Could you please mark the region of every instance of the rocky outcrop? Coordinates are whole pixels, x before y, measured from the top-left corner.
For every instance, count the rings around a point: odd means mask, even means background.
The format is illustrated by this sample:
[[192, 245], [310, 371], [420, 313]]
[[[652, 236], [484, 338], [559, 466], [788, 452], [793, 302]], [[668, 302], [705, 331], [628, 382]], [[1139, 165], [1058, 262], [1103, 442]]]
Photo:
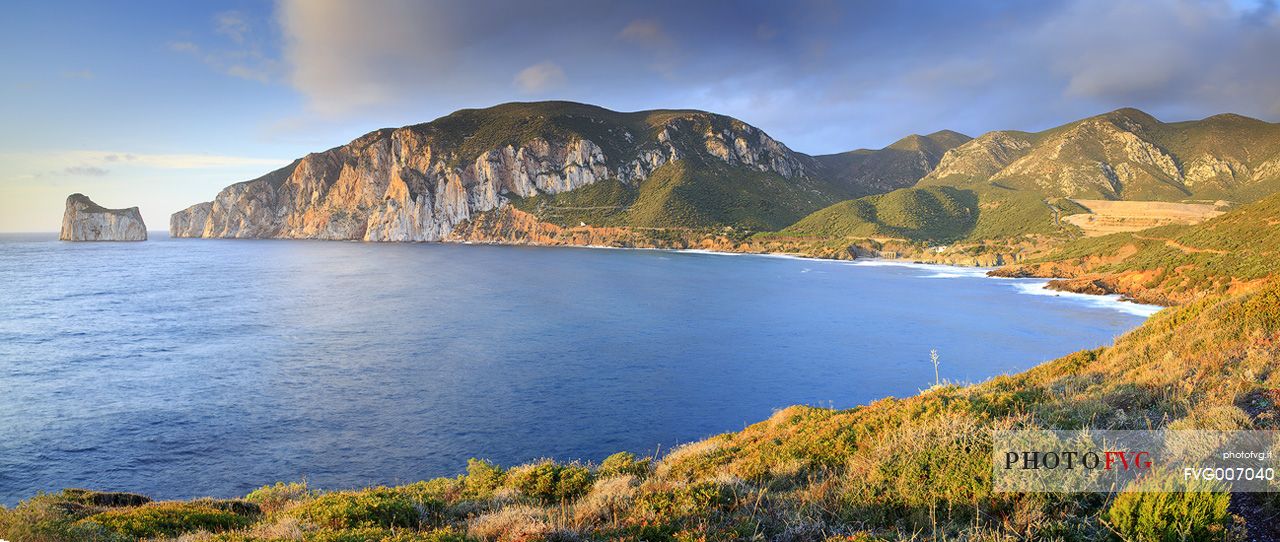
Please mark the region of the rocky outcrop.
[[465, 110], [427, 124], [375, 131], [343, 146], [310, 155], [264, 177], [228, 186], [211, 202], [199, 204], [174, 214], [169, 223], [174, 237], [351, 239], [373, 241], [432, 241], [446, 239], [455, 228], [475, 215], [503, 207], [510, 199], [567, 192], [610, 179], [635, 185], [669, 162], [693, 158], [774, 174], [785, 179], [808, 176], [813, 167], [810, 158], [791, 151], [756, 128], [730, 118], [697, 111], [618, 113], [583, 105], [553, 102], [538, 104], [509, 104], [486, 110]]
[[933, 171], [920, 184], [931, 185], [977, 182], [1032, 191], [1053, 197], [1077, 197], [1107, 199], [1179, 201], [1185, 199], [1253, 199], [1272, 190], [1267, 186], [1280, 186], [1280, 171], [1273, 162], [1280, 151], [1280, 126], [1236, 115], [1219, 115], [1198, 121], [1165, 123], [1137, 109], [1122, 109], [1036, 133], [1005, 131], [990, 132], [947, 152]]
[[82, 194], [76, 192], [67, 198], [60, 235], [60, 239], [66, 241], [146, 241], [147, 231], [138, 207], [123, 209], [108, 209], [98, 205]]
[[170, 232], [172, 237], [202, 237], [207, 220], [212, 207], [212, 202], [205, 202], [187, 208], [181, 211], [172, 214], [170, 218]]

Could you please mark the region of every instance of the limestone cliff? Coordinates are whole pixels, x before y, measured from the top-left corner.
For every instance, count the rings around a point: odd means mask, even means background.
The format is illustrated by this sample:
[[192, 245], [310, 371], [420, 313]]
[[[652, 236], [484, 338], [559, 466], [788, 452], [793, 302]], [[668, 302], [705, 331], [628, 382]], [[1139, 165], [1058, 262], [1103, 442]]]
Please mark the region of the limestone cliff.
[[698, 111], [658, 111], [619, 113], [591, 106], [561, 102], [509, 104], [482, 110], [464, 110], [429, 123], [369, 133], [343, 146], [310, 155], [261, 178], [228, 186], [211, 202], [199, 204], [174, 214], [169, 222], [174, 237], [285, 238], [348, 239], [375, 241], [430, 241], [446, 239], [457, 226], [479, 213], [497, 209], [512, 200], [569, 192], [607, 180], [637, 186], [666, 164], [677, 162], [696, 164], [700, 171], [722, 171], [706, 164], [721, 164], [725, 176], [756, 172], [776, 183], [795, 184], [801, 192], [815, 167], [810, 157], [794, 153], [758, 129], [731, 118]]
[[137, 206], [125, 209], [108, 209], [98, 205], [82, 194], [76, 192], [67, 198], [59, 239], [67, 241], [145, 241], [147, 237], [147, 230]]

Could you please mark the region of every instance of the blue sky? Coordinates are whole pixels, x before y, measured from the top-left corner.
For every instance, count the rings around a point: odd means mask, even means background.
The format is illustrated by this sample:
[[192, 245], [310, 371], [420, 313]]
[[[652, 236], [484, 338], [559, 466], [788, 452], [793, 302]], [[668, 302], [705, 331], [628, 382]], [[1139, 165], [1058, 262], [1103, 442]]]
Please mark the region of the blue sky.
[[886, 145], [907, 134], [953, 129], [974, 135], [993, 129], [1037, 130], [1124, 106], [1139, 107], [1165, 120], [1194, 119], [1226, 111], [1280, 121], [1280, 17], [1272, 1], [1203, 1], [1053, 0], [1041, 2], [733, 2], [479, 1], [462, 2], [285, 0], [278, 2], [26, 2], [7, 2], [0, 38], [0, 231], [56, 231], [66, 194], [79, 191], [108, 206], [140, 206], [151, 229], [165, 229], [170, 212], [212, 197], [224, 185], [258, 176], [306, 153], [340, 145], [369, 130], [430, 120], [454, 110], [520, 100], [571, 99], [623, 110], [666, 107], [703, 109], [729, 114], [761, 127], [796, 150], [815, 154]]

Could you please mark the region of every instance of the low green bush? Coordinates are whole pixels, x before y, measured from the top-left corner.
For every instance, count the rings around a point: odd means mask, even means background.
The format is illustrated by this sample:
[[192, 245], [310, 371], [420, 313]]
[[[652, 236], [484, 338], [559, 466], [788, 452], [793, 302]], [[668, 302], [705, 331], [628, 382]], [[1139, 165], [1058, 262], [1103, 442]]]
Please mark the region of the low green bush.
[[380, 487], [357, 491], [328, 493], [319, 496], [288, 511], [290, 515], [319, 527], [331, 529], [347, 529], [367, 527], [389, 528], [393, 527], [418, 528], [430, 503], [421, 503], [402, 493], [389, 488]]
[[651, 462], [650, 458], [637, 459], [634, 454], [627, 452], [619, 452], [606, 457], [597, 469], [596, 474], [598, 478], [609, 478], [622, 475], [630, 475], [642, 478], [646, 476], [649, 472]]
[[61, 491], [61, 497], [70, 501], [92, 506], [111, 507], [124, 507], [139, 506], [151, 502], [150, 498], [139, 494], [119, 492], [104, 492], [82, 489], [68, 488]]
[[399, 529], [392, 529], [373, 527], [338, 530], [324, 530], [308, 533], [305, 539], [308, 542], [466, 542], [470, 540], [460, 531], [448, 528], [428, 531], [422, 531]]
[[257, 504], [264, 513], [271, 513], [281, 509], [289, 503], [305, 501], [313, 498], [318, 492], [309, 489], [305, 482], [293, 482], [289, 483], [277, 482], [276, 484], [264, 486], [250, 493], [245, 497], [245, 501]]
[[1185, 483], [1171, 476], [1158, 476], [1141, 484], [1133, 490], [1120, 493], [1107, 511], [1106, 518], [1113, 530], [1125, 540], [1136, 542], [1178, 542], [1198, 540], [1227, 540], [1231, 516], [1228, 512], [1230, 493], [1212, 490], [1216, 488], [1209, 482], [1191, 483], [1180, 492], [1177, 485]]
[[77, 520], [93, 513], [93, 510], [81, 504], [69, 501], [56, 494], [41, 494], [20, 503], [12, 509], [0, 508], [0, 539], [16, 542], [70, 542], [74, 541], [103, 542], [113, 542], [125, 540], [123, 536], [97, 524], [81, 524]]
[[489, 498], [497, 488], [501, 487], [505, 479], [505, 472], [501, 467], [484, 460], [470, 458], [467, 465], [467, 473], [463, 479], [466, 492], [470, 496], [478, 498]]
[[90, 516], [80, 522], [85, 525], [95, 524], [125, 536], [139, 538], [174, 537], [184, 533], [198, 531], [219, 532], [246, 527], [254, 521], [251, 517], [193, 502], [158, 502], [130, 508], [113, 509]]
[[563, 465], [549, 460], [513, 468], [506, 473], [504, 486], [518, 490], [523, 495], [548, 503], [575, 499], [585, 494], [592, 486], [593, 476], [588, 468], [575, 464]]

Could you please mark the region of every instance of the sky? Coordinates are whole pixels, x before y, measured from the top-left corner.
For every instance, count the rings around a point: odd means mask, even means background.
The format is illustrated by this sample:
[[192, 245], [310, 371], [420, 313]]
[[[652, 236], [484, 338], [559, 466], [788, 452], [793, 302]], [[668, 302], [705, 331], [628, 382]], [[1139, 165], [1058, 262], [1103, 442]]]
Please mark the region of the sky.
[[1122, 107], [1138, 107], [1166, 121], [1196, 119], [1229, 111], [1274, 122], [1280, 119], [1280, 11], [1275, 0], [1050, 0], [1033, 2], [671, 1], [618, 2], [589, 0], [431, 2], [402, 0], [350, 0], [65, 2], [8, 0], [0, 31], [0, 231], [57, 231], [67, 194], [80, 191], [106, 207], [139, 206], [151, 230], [166, 230], [169, 213], [212, 198], [223, 186], [262, 175], [305, 154], [341, 145], [373, 129], [428, 121], [461, 108], [548, 99], [581, 101], [623, 111], [657, 108], [692, 108], [727, 114], [758, 126], [796, 151], [818, 154], [885, 146], [908, 134], [951, 129], [975, 136], [996, 129], [1039, 130]]

